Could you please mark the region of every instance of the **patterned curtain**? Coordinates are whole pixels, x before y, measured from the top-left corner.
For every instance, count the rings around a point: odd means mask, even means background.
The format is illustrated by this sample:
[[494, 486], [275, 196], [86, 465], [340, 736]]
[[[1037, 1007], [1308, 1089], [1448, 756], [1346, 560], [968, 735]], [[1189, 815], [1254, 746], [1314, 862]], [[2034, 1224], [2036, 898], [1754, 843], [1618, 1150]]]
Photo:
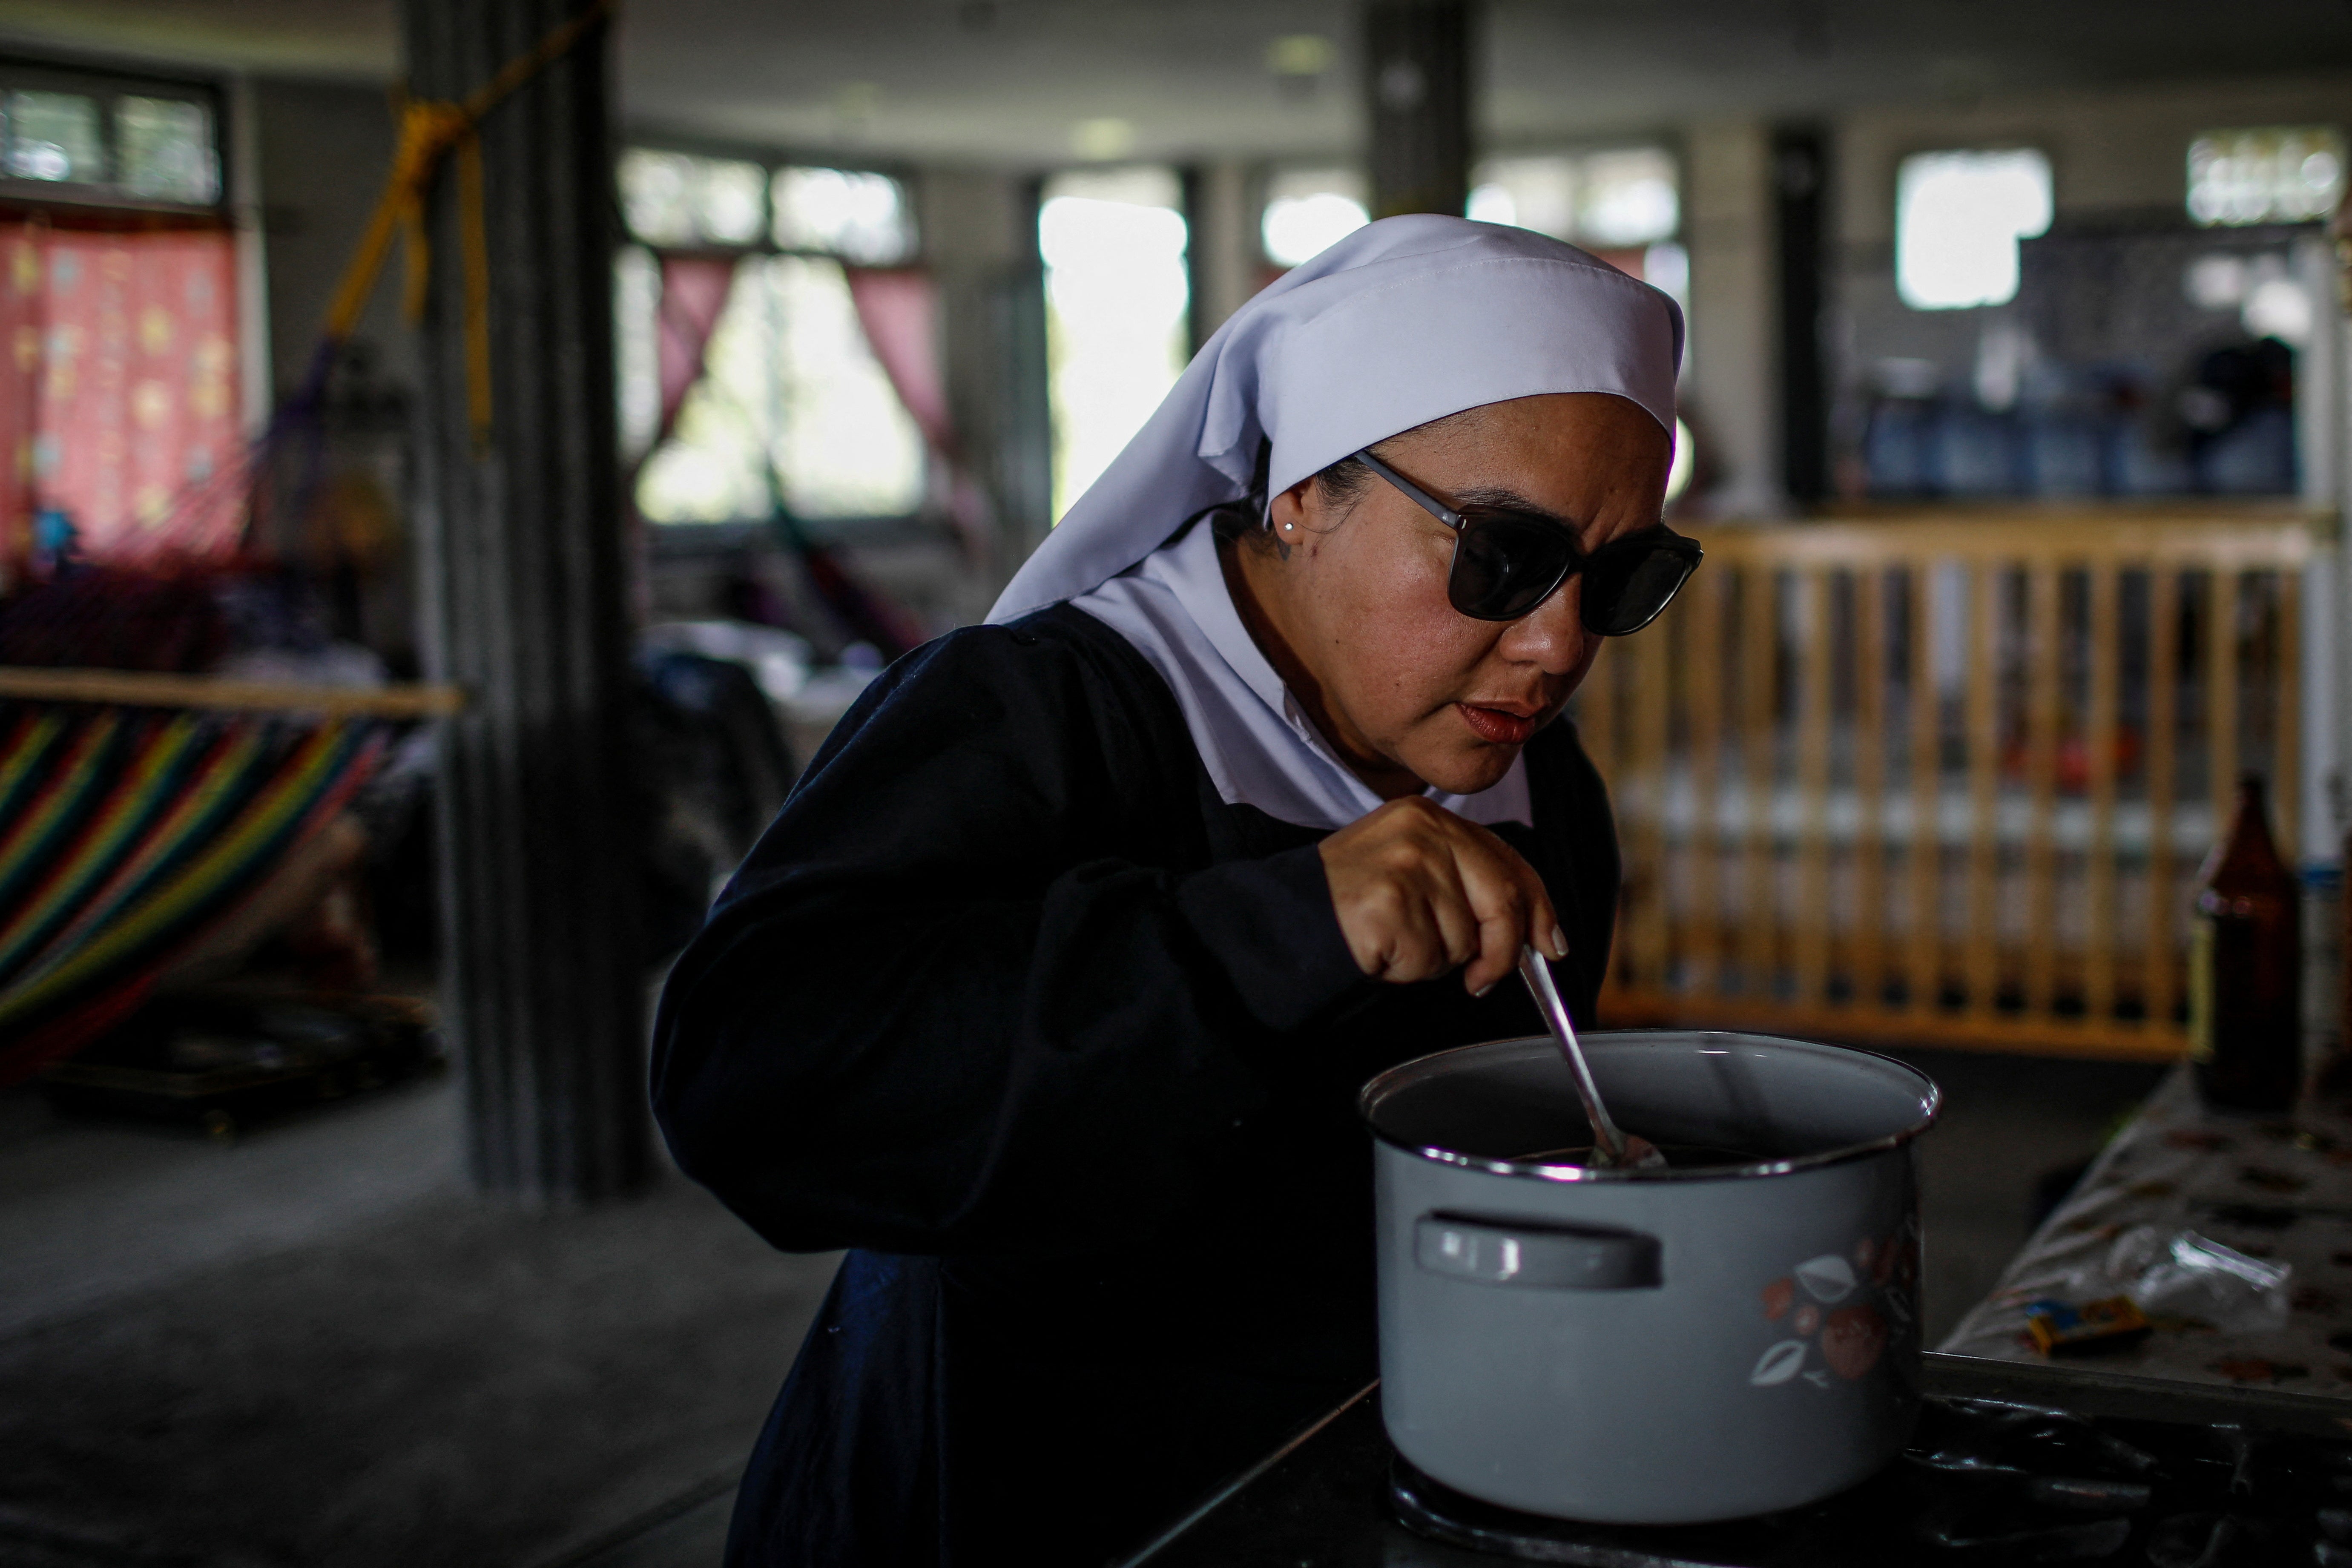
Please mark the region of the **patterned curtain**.
[[9, 440], [17, 458], [12, 482], [18, 485], [0, 505], [0, 516], [11, 517], [10, 553], [22, 551], [26, 508], [60, 511], [73, 523], [85, 559], [125, 564], [224, 557], [236, 552], [244, 521], [243, 457], [238, 416], [234, 238], [226, 231], [103, 232], [36, 225], [0, 229], [0, 439]]

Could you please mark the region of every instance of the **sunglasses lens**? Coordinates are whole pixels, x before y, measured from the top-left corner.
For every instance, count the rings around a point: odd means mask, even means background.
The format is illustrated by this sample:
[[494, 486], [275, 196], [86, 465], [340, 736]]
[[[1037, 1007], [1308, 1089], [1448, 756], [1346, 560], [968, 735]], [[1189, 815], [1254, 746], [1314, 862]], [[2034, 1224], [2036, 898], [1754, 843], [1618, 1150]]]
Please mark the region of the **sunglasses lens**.
[[1511, 514], [1465, 510], [1449, 580], [1449, 599], [1456, 611], [1475, 618], [1497, 621], [1516, 619], [1530, 611], [1559, 584], [1573, 557], [1574, 544], [1563, 530], [1551, 523]]
[[1696, 566], [1696, 559], [1664, 542], [1628, 540], [1597, 552], [1585, 568], [1581, 597], [1581, 616], [1588, 629], [1603, 636], [1623, 636], [1640, 630], [1662, 613]]

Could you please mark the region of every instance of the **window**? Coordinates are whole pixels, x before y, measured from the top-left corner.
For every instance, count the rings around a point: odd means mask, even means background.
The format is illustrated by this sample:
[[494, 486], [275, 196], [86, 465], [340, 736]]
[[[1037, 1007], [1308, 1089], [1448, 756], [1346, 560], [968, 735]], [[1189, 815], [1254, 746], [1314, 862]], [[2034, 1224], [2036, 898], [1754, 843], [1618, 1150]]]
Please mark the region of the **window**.
[[1171, 388], [1187, 361], [1187, 230], [1176, 174], [1160, 166], [1059, 174], [1047, 183], [1039, 217], [1039, 243], [1046, 271], [1049, 389], [1054, 427], [1055, 468], [1053, 513], [1056, 521], [1104, 470]]
[[1591, 152], [1490, 158], [1477, 164], [1465, 215], [1475, 219], [1524, 227], [1598, 250], [1628, 250], [1671, 241], [1679, 226], [1678, 174], [1672, 155], [1660, 147], [1642, 147]]
[[1281, 268], [1297, 267], [1370, 221], [1362, 176], [1349, 168], [1276, 170], [1270, 177], [1261, 223], [1261, 239], [1265, 258]]
[[[625, 247], [615, 264], [615, 308], [624, 452], [639, 459], [635, 501], [646, 521], [661, 524], [740, 522], [786, 514], [813, 521], [908, 516], [922, 508], [928, 479], [924, 438], [868, 342], [850, 268], [898, 263], [913, 256], [915, 234], [902, 186], [886, 174], [639, 149], [625, 153], [619, 169], [623, 207], [640, 246]], [[666, 397], [693, 376], [666, 433], [661, 427]], [[688, 299], [698, 288], [719, 307], [697, 321]]]
[[215, 107], [211, 93], [197, 88], [27, 68], [0, 68], [0, 191], [20, 199], [60, 199], [80, 203], [203, 207], [218, 205], [222, 194]]
[[2330, 127], [2232, 130], [2210, 132], [2194, 139], [2188, 153], [2187, 210], [2193, 220], [2205, 226], [2305, 222], [2326, 218], [2333, 212], [2343, 190], [2346, 152], [2343, 136]]
[[1898, 170], [1896, 205], [1896, 284], [1902, 301], [1917, 310], [1960, 309], [2005, 303], [2016, 295], [2020, 282], [2019, 240], [2046, 233], [2054, 213], [2049, 160], [2036, 150], [1990, 152], [1953, 151], [1919, 153], [1905, 159]]

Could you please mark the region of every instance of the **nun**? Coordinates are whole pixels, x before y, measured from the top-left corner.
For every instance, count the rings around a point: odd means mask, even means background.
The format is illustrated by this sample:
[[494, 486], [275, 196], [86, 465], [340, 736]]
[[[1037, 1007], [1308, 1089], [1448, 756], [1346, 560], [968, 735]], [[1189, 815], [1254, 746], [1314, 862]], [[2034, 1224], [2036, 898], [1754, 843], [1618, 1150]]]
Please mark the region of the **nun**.
[[1575, 1016], [1589, 1022], [1609, 949], [1619, 863], [1604, 788], [1560, 712], [1608, 637], [1637, 631], [1663, 610], [1700, 555], [1662, 522], [1682, 321], [1668, 297], [1565, 245], [1521, 230], [1431, 216], [1366, 226], [1266, 289], [1215, 333], [1150, 420], [1014, 577], [985, 624], [933, 641], [887, 669], [835, 729], [668, 977], [656, 1030], [654, 1103], [677, 1163], [779, 1249], [846, 1253], [757, 1446], [732, 1516], [730, 1565], [1097, 1564], [1139, 1549], [1209, 1489], [1376, 1376], [1370, 1145], [1353, 1110], [1359, 1086], [1400, 1060], [1541, 1026], [1513, 972], [1523, 942], [1549, 957]]

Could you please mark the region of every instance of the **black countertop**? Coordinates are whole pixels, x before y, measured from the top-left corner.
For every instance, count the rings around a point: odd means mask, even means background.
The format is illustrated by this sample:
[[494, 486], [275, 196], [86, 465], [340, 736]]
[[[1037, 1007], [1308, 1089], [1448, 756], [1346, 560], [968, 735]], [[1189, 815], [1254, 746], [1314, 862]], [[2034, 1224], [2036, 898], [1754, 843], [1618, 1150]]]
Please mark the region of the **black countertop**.
[[[2332, 1509], [2352, 1509], [2352, 1403], [2259, 1390], [2210, 1387], [2108, 1373], [2078, 1365], [2035, 1365], [1930, 1353], [1923, 1367], [1926, 1391], [1937, 1401], [1989, 1401], [2064, 1411], [2139, 1441], [2174, 1432], [2193, 1449], [2151, 1444], [2196, 1471], [2179, 1498], [2159, 1497], [2127, 1521], [2115, 1509], [2058, 1518], [2060, 1530], [2126, 1531], [2139, 1550], [2126, 1551], [2118, 1532], [2110, 1550], [2062, 1552], [2077, 1561], [2165, 1561], [2156, 1531], [2242, 1512], [2247, 1518], [2210, 1527], [2240, 1533], [2235, 1548], [2196, 1549], [2183, 1561], [2352, 1563], [2352, 1545], [2335, 1547], [2319, 1538]], [[1369, 1387], [1203, 1501], [1190, 1516], [1129, 1562], [1133, 1568], [1490, 1568], [1501, 1558], [1433, 1540], [1399, 1523], [1391, 1497], [1391, 1452], [1381, 1427], [1377, 1386]], [[1822, 1556], [1819, 1535], [1781, 1530], [1778, 1543], [1711, 1549], [1727, 1537], [1725, 1526], [1685, 1533], [1668, 1560], [1696, 1566], [1712, 1562], [1895, 1563], [2052, 1560], [1990, 1539], [1948, 1558], [1941, 1549], [1926, 1553], [1904, 1510], [1927, 1508], [1889, 1475], [1820, 1509], [1846, 1510], [1822, 1527], [1834, 1532], [1839, 1550]], [[1600, 1541], [1543, 1554], [1539, 1560], [1611, 1567], [1655, 1560]], [[2257, 1446], [2263, 1446], [2263, 1500], [2240, 1506], [2230, 1496], [2252, 1486]], [[1956, 1529], [1983, 1528], [1965, 1518]]]

